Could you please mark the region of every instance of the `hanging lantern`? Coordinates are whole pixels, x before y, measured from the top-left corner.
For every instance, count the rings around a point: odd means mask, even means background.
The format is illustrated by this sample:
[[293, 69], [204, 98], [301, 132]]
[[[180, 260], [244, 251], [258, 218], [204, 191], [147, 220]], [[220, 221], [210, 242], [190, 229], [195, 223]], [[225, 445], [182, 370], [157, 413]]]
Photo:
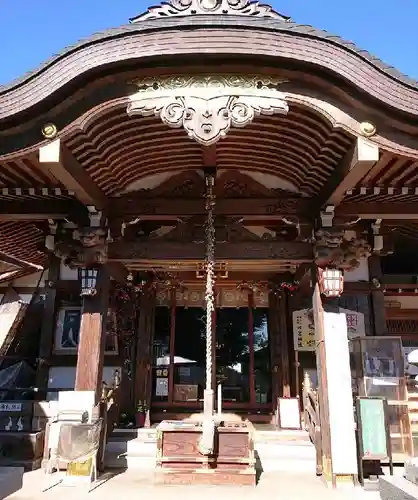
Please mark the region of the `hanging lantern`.
[[344, 285], [344, 277], [342, 269], [330, 268], [323, 268], [325, 269], [318, 268], [318, 280], [321, 294], [322, 294], [326, 297], [339, 297], [343, 293]]
[[98, 270], [94, 268], [84, 268], [80, 270], [81, 290], [81, 296], [92, 296], [97, 293], [96, 284], [97, 280]]

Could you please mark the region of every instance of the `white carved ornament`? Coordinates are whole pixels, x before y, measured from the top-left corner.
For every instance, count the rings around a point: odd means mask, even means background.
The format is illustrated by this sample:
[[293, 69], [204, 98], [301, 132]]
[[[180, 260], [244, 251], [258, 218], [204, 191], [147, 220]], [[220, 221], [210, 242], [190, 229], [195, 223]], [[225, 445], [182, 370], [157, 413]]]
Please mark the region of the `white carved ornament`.
[[173, 0], [170, 2], [162, 2], [161, 6], [149, 7], [148, 11], [130, 20], [133, 24], [144, 20], [169, 17], [178, 16], [201, 15], [210, 15], [212, 14], [225, 15], [229, 14], [234, 15], [265, 17], [279, 19], [288, 22], [290, 18], [274, 11], [271, 6], [262, 4], [256, 1], [248, 0]]
[[260, 76], [171, 76], [158, 79], [150, 78], [136, 82], [139, 89], [137, 93], [131, 96], [127, 111], [129, 115], [139, 114], [143, 116], [159, 115], [164, 123], [175, 128], [184, 127], [189, 136], [204, 146], [208, 146], [217, 142], [220, 138], [225, 137], [231, 126], [244, 127], [253, 121], [256, 116], [262, 115], [287, 114], [288, 108], [284, 93], [279, 91], [278, 87], [284, 81]]

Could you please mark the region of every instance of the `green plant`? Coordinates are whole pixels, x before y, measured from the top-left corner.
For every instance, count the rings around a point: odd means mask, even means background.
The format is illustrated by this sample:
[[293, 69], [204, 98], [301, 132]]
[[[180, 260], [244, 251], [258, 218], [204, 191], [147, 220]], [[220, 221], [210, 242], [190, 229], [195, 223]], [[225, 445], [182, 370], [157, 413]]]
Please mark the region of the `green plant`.
[[136, 408], [136, 412], [139, 413], [146, 413], [148, 409], [147, 404], [145, 400], [139, 400]]

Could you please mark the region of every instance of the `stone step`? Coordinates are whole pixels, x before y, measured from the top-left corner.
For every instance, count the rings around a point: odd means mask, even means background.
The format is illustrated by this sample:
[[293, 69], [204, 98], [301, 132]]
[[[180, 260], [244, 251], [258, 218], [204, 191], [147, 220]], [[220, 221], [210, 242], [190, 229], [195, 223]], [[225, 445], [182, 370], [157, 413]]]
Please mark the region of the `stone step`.
[[135, 439], [127, 441], [109, 441], [106, 446], [106, 452], [121, 455], [151, 456], [155, 456], [156, 452], [156, 443], [154, 442], [146, 443]]
[[[264, 453], [284, 453], [292, 456], [297, 455], [314, 455], [315, 452], [314, 447], [310, 442], [304, 441], [283, 441], [261, 440], [255, 440], [254, 447]], [[113, 453], [124, 454], [135, 454], [148, 456], [156, 452], [156, 439], [143, 440], [139, 438], [128, 439], [112, 437], [107, 443], [106, 450]]]
[[131, 456], [121, 455], [114, 453], [105, 453], [105, 467], [111, 468], [124, 469], [133, 469], [150, 470], [155, 468], [155, 455], [146, 457], [147, 456]]
[[[255, 443], [255, 449], [259, 468], [266, 472], [283, 471], [295, 472], [300, 471], [314, 473], [316, 469], [315, 464], [316, 457], [314, 447], [311, 443], [302, 440], [298, 442], [290, 441], [273, 442], [271, 441], [266, 442], [260, 441]], [[123, 468], [143, 470], [148, 470], [153, 469], [155, 465], [156, 449], [156, 442], [143, 442], [143, 433], [138, 438], [113, 440], [108, 443], [106, 448], [105, 465], [110, 468]]]
[[[285, 458], [271, 457], [267, 458], [266, 456], [257, 458], [257, 468], [265, 472], [271, 472], [278, 471], [315, 473], [316, 469], [315, 459], [302, 459], [299, 457], [283, 457]], [[155, 455], [151, 457], [126, 455], [122, 455], [106, 453], [105, 460], [105, 466], [109, 468], [143, 470], [151, 470], [155, 468]]]
[[[273, 441], [282, 442], [310, 442], [309, 434], [305, 431], [299, 430], [292, 431], [292, 430], [276, 430], [261, 431], [255, 430], [254, 437], [255, 442]], [[146, 442], [155, 442], [157, 429], [155, 427], [150, 429], [115, 429], [112, 433], [110, 440], [114, 441], [123, 439], [134, 439]]]

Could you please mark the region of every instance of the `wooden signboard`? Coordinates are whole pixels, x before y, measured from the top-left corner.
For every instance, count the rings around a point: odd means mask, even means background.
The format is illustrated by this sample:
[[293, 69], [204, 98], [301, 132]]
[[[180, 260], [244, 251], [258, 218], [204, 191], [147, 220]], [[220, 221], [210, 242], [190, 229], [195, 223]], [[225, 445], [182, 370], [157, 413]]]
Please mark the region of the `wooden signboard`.
[[197, 401], [198, 397], [198, 386], [193, 384], [192, 385], [184, 384], [176, 384], [174, 387], [174, 400], [177, 401], [187, 402], [188, 401]]
[[[367, 460], [374, 460], [378, 461], [389, 460], [391, 474], [393, 474], [393, 467], [387, 406], [387, 399], [379, 397], [357, 397], [357, 417], [358, 447], [359, 457], [360, 461]], [[362, 463], [360, 466], [360, 472], [361, 480], [363, 481]]]
[[278, 415], [277, 424], [280, 429], [295, 430], [299, 430], [302, 428], [301, 421], [299, 398], [278, 398], [278, 402], [277, 409]]

